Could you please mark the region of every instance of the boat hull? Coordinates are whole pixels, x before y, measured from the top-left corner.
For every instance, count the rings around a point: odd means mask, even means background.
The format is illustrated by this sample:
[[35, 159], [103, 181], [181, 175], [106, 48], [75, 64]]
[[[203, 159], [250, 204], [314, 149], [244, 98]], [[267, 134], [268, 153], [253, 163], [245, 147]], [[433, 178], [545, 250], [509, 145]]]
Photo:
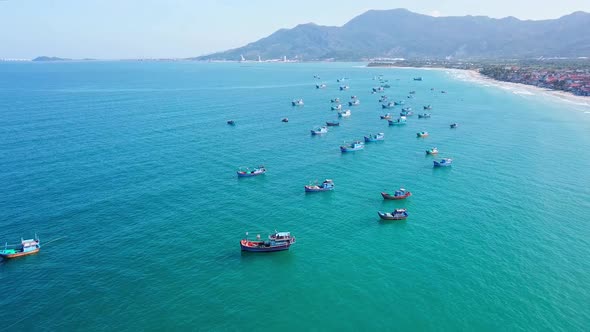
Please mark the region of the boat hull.
[[384, 213], [380, 212], [378, 212], [379, 217], [383, 220], [403, 220], [407, 219], [408, 215], [407, 214], [400, 216], [390, 216]]
[[4, 259], [11, 259], [29, 255], [36, 254], [40, 251], [40, 248], [39, 248], [26, 252], [20, 252], [12, 254], [0, 254], [0, 257]]
[[264, 242], [260, 241], [253, 241], [241, 240], [240, 245], [242, 251], [255, 252], [272, 252], [288, 250], [292, 243], [290, 242], [279, 242], [267, 247], [268, 246], [259, 246]]
[[251, 177], [258, 176], [266, 173], [264, 172], [249, 173], [243, 172], [237, 172], [238, 177]]
[[331, 191], [335, 189], [333, 188], [311, 188], [307, 186], [305, 186], [305, 192], [322, 192]]
[[387, 193], [382, 192], [381, 194], [384, 199], [389, 200], [402, 200], [407, 198], [411, 196], [412, 195], [411, 192], [408, 192], [404, 195], [399, 196], [391, 195]]

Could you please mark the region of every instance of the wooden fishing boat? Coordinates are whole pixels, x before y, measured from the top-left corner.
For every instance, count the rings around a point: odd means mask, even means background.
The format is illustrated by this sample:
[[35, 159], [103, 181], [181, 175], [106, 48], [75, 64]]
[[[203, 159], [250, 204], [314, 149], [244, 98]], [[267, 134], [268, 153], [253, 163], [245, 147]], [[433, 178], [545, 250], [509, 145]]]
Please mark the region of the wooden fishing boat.
[[34, 239], [29, 239], [25, 240], [21, 238], [21, 243], [18, 245], [9, 245], [6, 242], [4, 249], [0, 250], [0, 257], [4, 259], [9, 259], [35, 254], [39, 252], [41, 247], [39, 239], [36, 234]]
[[387, 113], [385, 114], [380, 116], [381, 119], [388, 120], [392, 119], [392, 117], [391, 113]]
[[337, 121], [327, 121], [326, 124], [328, 126], [339, 126], [340, 123]]
[[388, 120], [389, 126], [398, 125], [405, 125], [407, 122], [407, 118], [404, 116], [400, 116], [398, 119], [394, 120]]
[[452, 164], [452, 159], [448, 158], [444, 158], [439, 161], [433, 161], [433, 167], [450, 167]]
[[347, 145], [340, 146], [340, 149], [342, 153], [356, 151], [364, 149], [365, 146], [363, 142], [360, 141], [356, 141], [352, 143]]
[[456, 123], [454, 123], [450, 125], [450, 128], [453, 129], [458, 127], [458, 124]]
[[321, 184], [314, 183], [316, 184], [311, 184], [304, 186], [305, 190], [305, 192], [317, 192], [330, 191], [334, 190], [335, 186], [333, 180], [329, 179], [325, 179]]
[[[283, 237], [286, 239], [270, 239], [271, 235], [268, 240], [261, 240], [259, 235], [257, 235], [257, 240], [248, 240], [247, 237], [248, 233], [246, 233], [246, 238], [240, 241], [241, 251], [258, 252], [272, 252], [279, 251], [288, 250], [293, 243], [295, 243], [295, 237], [291, 237], [289, 232], [284, 232], [282, 233], [275, 233], [274, 235], [279, 237]], [[288, 240], [287, 238], [285, 234], [288, 234]]]
[[328, 132], [328, 130], [327, 126], [321, 126], [323, 127], [318, 127], [311, 130], [311, 134], [314, 135], [319, 135], [324, 134]]
[[432, 148], [428, 150], [426, 150], [426, 154], [429, 155], [434, 155], [439, 153], [438, 149], [435, 147]]
[[367, 136], [364, 136], [364, 141], [367, 142], [374, 142], [383, 141], [384, 139], [384, 133], [379, 133], [375, 134], [371, 134]]
[[256, 176], [264, 174], [266, 170], [264, 166], [260, 166], [251, 170], [246, 167], [241, 167], [237, 172], [238, 177], [249, 177]]
[[286, 123], [290, 121], [289, 120], [288, 118], [283, 118], [281, 121]]
[[407, 210], [405, 209], [397, 209], [390, 213], [386, 213], [379, 211], [378, 212], [379, 217], [384, 220], [405, 220], [408, 216]]
[[401, 200], [411, 196], [411, 192], [403, 188], [399, 188], [401, 189], [395, 191], [393, 195], [390, 194], [385, 192], [381, 192], [382, 197], [386, 200]]
[[355, 98], [354, 100], [349, 101], [349, 106], [356, 106], [360, 105], [360, 100], [359, 100]]
[[417, 137], [421, 138], [426, 137], [430, 136], [429, 135], [429, 133], [425, 131], [421, 131], [423, 132], [418, 132], [417, 135]]
[[419, 113], [418, 118], [430, 118], [431, 116], [431, 114], [429, 113], [422, 113], [424, 114], [420, 114]]
[[233, 126], [235, 125], [235, 121], [233, 120], [229, 120], [228, 119], [227, 124]]
[[304, 103], [303, 99], [296, 99], [292, 101], [292, 106], [303, 106], [304, 104]]

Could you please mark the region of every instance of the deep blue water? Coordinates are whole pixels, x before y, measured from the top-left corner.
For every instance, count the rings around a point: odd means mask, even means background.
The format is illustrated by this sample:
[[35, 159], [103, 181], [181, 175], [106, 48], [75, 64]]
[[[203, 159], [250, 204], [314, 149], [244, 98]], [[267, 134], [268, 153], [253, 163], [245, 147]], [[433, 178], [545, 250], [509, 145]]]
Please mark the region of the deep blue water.
[[[287, 330], [471, 330], [476, 331], [525, 330], [583, 331], [590, 327], [590, 171], [590, 115], [588, 109], [541, 94], [526, 95], [457, 79], [443, 71], [372, 69], [356, 64], [306, 64], [154, 62], [90, 62], [86, 63], [0, 63], [0, 241], [16, 242], [37, 232], [45, 244], [39, 254], [0, 264], [0, 329], [83, 330], [244, 330], [254, 327]], [[385, 113], [370, 90], [379, 83], [372, 78], [381, 73], [392, 87], [384, 93], [394, 100], [403, 100], [419, 114], [422, 105], [433, 104], [432, 119], [410, 118], [406, 127], [390, 127], [378, 115]], [[264, 236], [276, 229], [292, 232], [298, 239], [289, 252], [267, 254], [241, 253], [238, 243], [246, 231]], [[352, 116], [322, 137], [312, 137], [309, 130], [337, 117], [328, 100], [338, 96], [344, 101], [357, 94], [362, 104], [352, 108]], [[363, 152], [340, 154], [341, 142], [384, 131], [387, 141], [368, 145]], [[335, 179], [335, 192], [305, 195], [302, 185], [327, 178]], [[455, 161], [452, 169], [432, 169], [432, 158], [423, 152], [434, 146]], [[402, 202], [382, 201], [379, 192], [404, 186], [415, 194]], [[377, 213], [405, 207], [411, 216], [404, 222], [380, 222]], [[269, 173], [256, 178], [236, 179], [236, 168], [264, 164]], [[345, 76], [352, 89], [340, 93], [336, 79]], [[329, 88], [315, 90], [316, 73]], [[293, 98], [304, 98], [304, 108], [289, 105]], [[418, 139], [415, 132], [427, 130], [431, 137]], [[417, 91], [414, 99], [405, 98], [411, 89]], [[451, 122], [459, 122], [459, 129], [448, 129]], [[225, 124], [230, 118], [236, 121], [234, 128]]]

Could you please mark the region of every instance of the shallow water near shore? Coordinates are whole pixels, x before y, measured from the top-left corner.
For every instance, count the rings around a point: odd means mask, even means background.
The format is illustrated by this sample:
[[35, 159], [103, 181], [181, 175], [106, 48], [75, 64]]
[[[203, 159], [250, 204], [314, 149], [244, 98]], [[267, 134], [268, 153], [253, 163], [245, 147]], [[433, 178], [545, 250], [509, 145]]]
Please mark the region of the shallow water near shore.
[[[77, 330], [245, 330], [254, 326], [289, 330], [554, 330], [581, 331], [590, 326], [590, 225], [586, 216], [590, 208], [590, 116], [559, 100], [526, 95], [457, 79], [443, 71], [366, 68], [347, 63], [317, 64], [151, 62], [0, 63], [0, 227], [0, 241], [16, 242], [37, 232], [46, 244], [38, 255], [0, 263], [0, 304], [7, 309], [0, 312], [0, 329]], [[291, 232], [298, 240], [289, 251], [266, 254], [240, 253], [239, 241], [246, 231], [264, 236], [276, 229]], [[383, 93], [393, 100], [404, 100], [416, 113], [404, 127], [390, 127], [378, 115], [401, 110], [382, 111], [378, 94], [369, 93], [381, 73], [392, 87]], [[351, 95], [359, 96], [362, 105], [350, 108], [353, 114], [323, 136], [311, 137], [310, 128], [338, 118], [329, 101], [336, 96], [347, 102]], [[385, 133], [385, 142], [369, 143], [363, 151], [342, 155], [339, 145], [377, 131]], [[452, 169], [434, 169], [424, 150], [438, 146], [440, 156], [454, 159]], [[304, 194], [303, 185], [327, 178], [335, 180], [335, 192]], [[413, 192], [413, 197], [401, 202], [383, 201], [379, 192], [402, 186]], [[404, 222], [380, 222], [376, 211], [389, 211], [407, 207], [410, 217]], [[237, 179], [236, 168], [264, 164], [269, 171], [261, 177]], [[347, 77], [351, 90], [338, 92], [339, 77]], [[431, 119], [417, 119], [427, 104], [433, 105]], [[305, 107], [291, 107], [293, 98], [304, 98]], [[428, 130], [430, 137], [419, 139], [415, 133]], [[327, 82], [327, 89], [315, 89], [316, 82]], [[414, 99], [405, 98], [410, 90], [417, 91]]]

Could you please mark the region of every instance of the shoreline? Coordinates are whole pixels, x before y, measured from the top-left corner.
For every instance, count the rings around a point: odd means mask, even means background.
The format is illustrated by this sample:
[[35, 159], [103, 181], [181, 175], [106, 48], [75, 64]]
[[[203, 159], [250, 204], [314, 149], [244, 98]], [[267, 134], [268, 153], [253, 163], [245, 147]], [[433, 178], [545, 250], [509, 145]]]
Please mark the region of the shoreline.
[[370, 67], [374, 68], [415, 69], [422, 70], [428, 70], [445, 71], [456, 79], [479, 84], [486, 86], [493, 86], [505, 90], [511, 91], [515, 94], [526, 95], [542, 95], [551, 97], [586, 108], [590, 111], [590, 97], [576, 95], [569, 92], [559, 90], [555, 90], [519, 83], [509, 82], [497, 80], [486, 76], [473, 69], [462, 69], [439, 67], [406, 67], [385, 66], [381, 67]]

